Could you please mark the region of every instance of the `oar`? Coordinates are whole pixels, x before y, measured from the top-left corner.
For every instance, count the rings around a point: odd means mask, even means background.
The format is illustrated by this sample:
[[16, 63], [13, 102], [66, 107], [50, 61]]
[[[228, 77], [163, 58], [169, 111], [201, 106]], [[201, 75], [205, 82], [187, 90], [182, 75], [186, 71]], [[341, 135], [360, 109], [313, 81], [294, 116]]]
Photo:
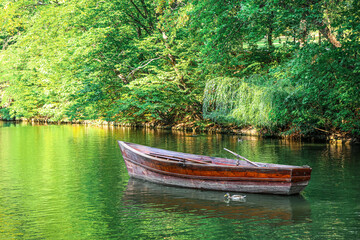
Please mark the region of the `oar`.
[[225, 148], [223, 149], [231, 153], [237, 157], [242, 159], [251, 164], [257, 167], [259, 167], [261, 166], [249, 160], [244, 157], [240, 156], [240, 155], [229, 150]]

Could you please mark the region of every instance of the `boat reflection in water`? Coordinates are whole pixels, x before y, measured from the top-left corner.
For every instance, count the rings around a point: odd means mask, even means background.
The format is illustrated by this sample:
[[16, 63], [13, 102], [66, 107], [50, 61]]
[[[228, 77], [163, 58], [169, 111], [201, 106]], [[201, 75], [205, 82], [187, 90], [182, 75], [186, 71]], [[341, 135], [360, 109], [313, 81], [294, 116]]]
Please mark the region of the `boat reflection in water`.
[[207, 217], [221, 217], [231, 219], [242, 219], [265, 220], [276, 220], [274, 224], [289, 224], [310, 221], [311, 213], [310, 205], [301, 195], [289, 196], [268, 195], [260, 194], [246, 194], [246, 199], [239, 201], [227, 201], [224, 197], [225, 193], [220, 191], [209, 191], [161, 185], [133, 178], [130, 178], [124, 195], [123, 200], [126, 205], [139, 205], [145, 208], [157, 208], [163, 211], [170, 211], [182, 213], [189, 213], [203, 215]]

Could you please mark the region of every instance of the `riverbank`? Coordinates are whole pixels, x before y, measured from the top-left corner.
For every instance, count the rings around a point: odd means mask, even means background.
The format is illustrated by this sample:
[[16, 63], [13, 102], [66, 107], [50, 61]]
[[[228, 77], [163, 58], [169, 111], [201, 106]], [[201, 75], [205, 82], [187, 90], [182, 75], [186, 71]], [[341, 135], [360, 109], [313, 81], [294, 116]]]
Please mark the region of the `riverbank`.
[[44, 119], [35, 119], [27, 120], [29, 119], [13, 120], [0, 120], [0, 121], [7, 122], [38, 124], [78, 124], [83, 125], [104, 126], [121, 127], [138, 128], [161, 129], [176, 131], [183, 131], [195, 135], [201, 133], [206, 133], [210, 134], [214, 133], [221, 134], [230, 134], [242, 136], [253, 136], [261, 138], [277, 138], [290, 139], [302, 141], [319, 142], [328, 142], [332, 144], [360, 144], [360, 139], [352, 137], [344, 136], [339, 133], [324, 132], [319, 130], [319, 134], [304, 135], [300, 134], [293, 134], [291, 135], [273, 131], [263, 128], [258, 128], [251, 126], [240, 127], [233, 125], [226, 125], [218, 124], [208, 121], [197, 121], [186, 123], [180, 123], [172, 125], [166, 125], [154, 122], [144, 123], [125, 123], [101, 120], [65, 121], [51, 121]]

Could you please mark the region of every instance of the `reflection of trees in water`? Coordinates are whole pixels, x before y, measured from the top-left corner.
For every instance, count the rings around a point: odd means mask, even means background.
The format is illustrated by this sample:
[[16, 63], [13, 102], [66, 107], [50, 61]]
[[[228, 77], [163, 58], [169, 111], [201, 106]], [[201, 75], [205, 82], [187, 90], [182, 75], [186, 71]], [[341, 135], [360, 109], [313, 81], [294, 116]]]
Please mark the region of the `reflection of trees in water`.
[[[344, 161], [352, 159], [350, 158], [356, 153], [352, 153], [352, 151], [356, 151], [356, 148], [351, 146], [350, 144], [337, 144], [331, 143], [326, 145], [326, 149], [322, 152], [322, 157], [323, 155], [324, 159], [331, 160], [339, 160]], [[359, 152], [358, 148], [357, 151], [358, 152]]]

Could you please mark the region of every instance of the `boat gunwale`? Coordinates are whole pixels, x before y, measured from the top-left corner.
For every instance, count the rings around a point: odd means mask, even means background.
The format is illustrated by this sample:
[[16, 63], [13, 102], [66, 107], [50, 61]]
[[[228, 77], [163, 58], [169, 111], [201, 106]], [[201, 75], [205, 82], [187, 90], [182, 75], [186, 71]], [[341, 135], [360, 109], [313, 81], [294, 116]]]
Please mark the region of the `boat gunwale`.
[[[143, 157], [162, 162], [167, 163], [172, 163], [176, 162], [172, 160], [167, 160], [157, 157], [152, 156], [148, 154], [146, 154], [130, 146], [129, 147], [129, 143], [128, 142], [120, 141], [117, 142], [129, 150]], [[203, 162], [207, 164], [204, 164], [196, 163], [188, 161], [187, 163], [186, 161], [186, 165], [191, 165], [200, 166], [204, 165], [209, 166], [220, 166], [222, 165], [212, 164], [214, 163], [209, 163]], [[142, 145], [131, 143], [130, 143], [131, 144], [142, 146]], [[152, 149], [154, 148], [150, 147], [148, 148], [152, 148]], [[167, 151], [166, 149], [165, 151]]]

